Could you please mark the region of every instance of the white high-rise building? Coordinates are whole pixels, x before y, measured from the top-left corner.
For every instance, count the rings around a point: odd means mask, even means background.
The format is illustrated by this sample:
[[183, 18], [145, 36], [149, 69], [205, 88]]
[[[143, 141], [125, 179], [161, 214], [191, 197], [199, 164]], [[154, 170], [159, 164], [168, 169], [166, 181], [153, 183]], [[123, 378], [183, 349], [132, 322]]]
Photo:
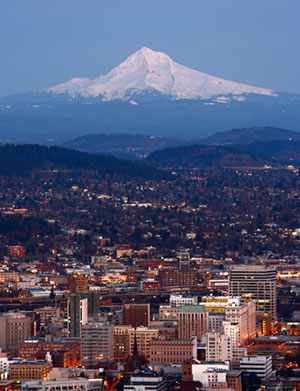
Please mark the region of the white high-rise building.
[[247, 344], [249, 340], [255, 339], [256, 335], [256, 310], [255, 303], [251, 300], [242, 304], [240, 297], [230, 298], [225, 308], [225, 320], [231, 323], [239, 324], [239, 346]]
[[230, 337], [223, 334], [217, 333], [206, 333], [203, 339], [206, 343], [206, 361], [213, 362], [227, 361], [231, 361], [232, 357], [232, 347], [233, 349], [232, 341]]
[[223, 325], [222, 323], [223, 329], [224, 335], [225, 335], [231, 338], [233, 346], [234, 347], [238, 347], [240, 344], [240, 327], [238, 323], [233, 323], [229, 321], [223, 321]]

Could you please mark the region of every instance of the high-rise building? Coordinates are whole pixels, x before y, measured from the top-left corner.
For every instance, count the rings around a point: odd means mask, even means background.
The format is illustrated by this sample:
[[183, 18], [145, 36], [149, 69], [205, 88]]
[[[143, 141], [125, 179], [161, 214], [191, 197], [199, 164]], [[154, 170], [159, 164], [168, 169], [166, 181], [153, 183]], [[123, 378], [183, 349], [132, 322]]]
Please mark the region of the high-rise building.
[[240, 345], [240, 327], [239, 323], [235, 323], [228, 321], [223, 321], [223, 329], [224, 335], [225, 335], [231, 338], [233, 347], [239, 347]]
[[151, 329], [146, 327], [140, 326], [142, 327], [132, 328], [129, 331], [129, 341], [130, 351], [131, 357], [133, 353], [134, 343], [135, 337], [137, 344], [137, 348], [139, 356], [144, 356], [149, 362], [150, 358], [150, 341], [153, 339], [157, 339], [159, 335], [159, 330], [157, 329]]
[[90, 321], [82, 326], [81, 331], [81, 354], [82, 366], [86, 368], [96, 368], [101, 362], [109, 361], [113, 359], [114, 351], [114, 336], [113, 325], [109, 324], [105, 319], [101, 318], [97, 321]]
[[79, 295], [72, 295], [68, 301], [68, 313], [67, 317], [68, 337], [81, 337], [81, 330], [82, 326], [88, 322], [88, 299], [86, 298], [82, 299]]
[[136, 327], [143, 326], [148, 327], [150, 323], [150, 304], [124, 304], [123, 309], [123, 324], [126, 325], [131, 325], [132, 327]]
[[0, 316], [0, 347], [5, 351], [10, 351], [14, 357], [18, 355], [18, 344], [25, 339], [32, 335], [32, 329], [31, 327], [32, 323], [32, 319], [24, 314], [11, 313], [7, 313]]
[[206, 361], [214, 362], [223, 361], [232, 361], [232, 341], [230, 337], [220, 333], [206, 333], [204, 337], [206, 344]]
[[129, 330], [131, 329], [131, 326], [125, 325], [115, 325], [114, 328], [114, 359], [118, 361], [128, 361], [130, 354]]
[[73, 273], [70, 279], [70, 290], [72, 294], [79, 292], [85, 292], [88, 290], [88, 286], [87, 279], [86, 277], [78, 273]]
[[247, 344], [249, 340], [255, 339], [256, 335], [256, 312], [255, 303], [251, 300], [247, 302], [242, 302], [240, 297], [229, 298], [227, 306], [225, 308], [225, 321], [239, 325], [239, 346]]
[[93, 318], [98, 317], [99, 313], [100, 305], [100, 293], [98, 292], [92, 291], [88, 291], [86, 292], [78, 292], [77, 294], [80, 298], [84, 299], [85, 297], [88, 301], [88, 315], [89, 319], [91, 317]]
[[241, 296], [250, 295], [252, 299], [256, 301], [256, 310], [258, 314], [270, 313], [273, 320], [277, 318], [277, 302], [276, 279], [276, 270], [272, 268], [268, 268], [263, 265], [235, 265], [230, 268], [229, 279], [229, 294], [232, 296]]
[[184, 306], [180, 309], [179, 313], [178, 322], [178, 330], [179, 338], [188, 338], [197, 337], [197, 341], [201, 341], [202, 337], [207, 331], [208, 321], [207, 317], [207, 313], [203, 306], [195, 305], [190, 306]]

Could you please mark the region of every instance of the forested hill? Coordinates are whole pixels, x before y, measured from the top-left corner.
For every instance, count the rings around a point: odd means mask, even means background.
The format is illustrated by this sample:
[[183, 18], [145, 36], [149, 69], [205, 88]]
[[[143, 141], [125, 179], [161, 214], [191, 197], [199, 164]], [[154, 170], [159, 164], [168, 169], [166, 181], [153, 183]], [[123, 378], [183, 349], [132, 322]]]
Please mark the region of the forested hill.
[[151, 167], [105, 155], [95, 155], [84, 152], [81, 152], [59, 147], [48, 147], [37, 145], [5, 145], [0, 147], [0, 175], [5, 176], [27, 176], [34, 172], [49, 170], [91, 170], [97, 176], [116, 175], [124, 178], [137, 177], [145, 179], [168, 179], [172, 176], [167, 173]]
[[167, 168], [191, 168], [214, 167], [262, 167], [269, 163], [269, 162], [260, 157], [253, 154], [235, 149], [231, 147], [196, 145], [191, 146], [183, 146], [174, 148], [170, 148], [153, 152], [146, 160], [148, 164], [150, 164], [156, 167]]

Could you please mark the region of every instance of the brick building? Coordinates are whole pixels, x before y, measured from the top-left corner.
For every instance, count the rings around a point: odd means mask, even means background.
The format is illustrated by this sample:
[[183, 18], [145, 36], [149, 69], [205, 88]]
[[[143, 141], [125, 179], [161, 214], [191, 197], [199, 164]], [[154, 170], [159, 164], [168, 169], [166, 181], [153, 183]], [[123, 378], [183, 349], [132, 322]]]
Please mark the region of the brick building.
[[123, 324], [126, 325], [131, 325], [132, 327], [136, 327], [143, 326], [148, 327], [150, 323], [150, 304], [124, 304], [123, 309]]
[[168, 364], [182, 364], [188, 360], [197, 358], [197, 340], [194, 336], [194, 338], [180, 339], [152, 339], [150, 342], [150, 364], [159, 364], [163, 365]]

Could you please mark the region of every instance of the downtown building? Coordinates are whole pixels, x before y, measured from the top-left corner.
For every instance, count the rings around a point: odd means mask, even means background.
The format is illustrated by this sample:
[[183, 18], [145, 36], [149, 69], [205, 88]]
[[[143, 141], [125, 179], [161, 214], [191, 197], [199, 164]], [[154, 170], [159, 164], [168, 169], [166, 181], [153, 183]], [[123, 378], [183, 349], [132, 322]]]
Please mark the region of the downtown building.
[[263, 265], [235, 265], [230, 268], [229, 277], [229, 296], [243, 296], [250, 295], [253, 300], [255, 300], [256, 306], [256, 312], [259, 314], [269, 313], [274, 321], [277, 317], [277, 301], [276, 278], [276, 270], [272, 268], [268, 268]]
[[82, 326], [81, 331], [81, 361], [83, 367], [89, 369], [96, 368], [102, 362], [106, 362], [112, 360], [114, 355], [114, 330], [113, 325], [110, 324], [104, 319], [99, 318], [99, 320], [89, 320], [86, 324]]
[[192, 338], [182, 339], [152, 339], [150, 342], [150, 365], [155, 365], [182, 364], [187, 361], [197, 359], [197, 341], [196, 336]]
[[179, 338], [189, 338], [196, 337], [198, 341], [201, 341], [203, 335], [206, 334], [208, 326], [208, 314], [203, 306], [197, 305], [193, 305], [189, 306], [184, 306], [180, 309], [178, 317], [178, 334]]

